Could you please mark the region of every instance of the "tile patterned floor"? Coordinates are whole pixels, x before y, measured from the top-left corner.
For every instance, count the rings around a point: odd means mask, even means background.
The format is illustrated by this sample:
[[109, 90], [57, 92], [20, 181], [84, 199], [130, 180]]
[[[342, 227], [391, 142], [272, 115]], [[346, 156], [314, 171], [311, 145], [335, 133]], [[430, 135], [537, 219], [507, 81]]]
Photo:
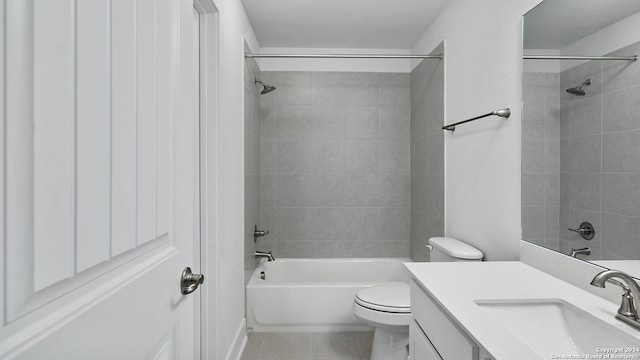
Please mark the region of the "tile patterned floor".
[[370, 356], [371, 346], [373, 338], [373, 332], [341, 332], [337, 333], [249, 333], [246, 347], [241, 360], [280, 360], [284, 359], [295, 360], [308, 360], [312, 359], [333, 360], [368, 360]]

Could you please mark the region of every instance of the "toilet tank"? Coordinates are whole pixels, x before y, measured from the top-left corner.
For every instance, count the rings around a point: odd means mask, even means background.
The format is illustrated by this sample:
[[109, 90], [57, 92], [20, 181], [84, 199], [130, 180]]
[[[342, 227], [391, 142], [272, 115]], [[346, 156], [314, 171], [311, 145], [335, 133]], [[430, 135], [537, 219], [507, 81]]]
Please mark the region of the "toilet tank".
[[447, 262], [470, 261], [481, 261], [483, 257], [483, 254], [480, 250], [457, 239], [448, 237], [435, 237], [429, 239], [429, 243], [433, 248], [431, 254], [431, 262]]

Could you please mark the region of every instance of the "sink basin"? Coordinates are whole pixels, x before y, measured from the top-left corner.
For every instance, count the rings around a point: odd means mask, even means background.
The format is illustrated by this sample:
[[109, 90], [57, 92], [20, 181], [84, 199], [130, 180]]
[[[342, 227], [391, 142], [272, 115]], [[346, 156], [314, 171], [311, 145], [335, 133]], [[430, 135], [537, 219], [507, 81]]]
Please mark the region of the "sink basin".
[[633, 337], [580, 309], [560, 299], [533, 299], [519, 300], [474, 300], [481, 309], [489, 314], [491, 320], [499, 323], [520, 340], [543, 359], [549, 359], [556, 355], [558, 359], [565, 355], [592, 355], [596, 356], [617, 351], [617, 355], [640, 355], [639, 351], [625, 351], [625, 348], [640, 348], [640, 340]]

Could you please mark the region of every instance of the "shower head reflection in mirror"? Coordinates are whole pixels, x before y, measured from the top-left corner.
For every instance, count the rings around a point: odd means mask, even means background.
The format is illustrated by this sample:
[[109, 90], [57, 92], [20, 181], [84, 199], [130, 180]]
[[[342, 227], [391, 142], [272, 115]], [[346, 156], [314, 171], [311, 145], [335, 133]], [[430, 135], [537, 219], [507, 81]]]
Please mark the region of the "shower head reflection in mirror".
[[568, 89], [566, 91], [567, 93], [579, 96], [585, 96], [586, 94], [585, 90], [581, 89], [585, 86], [590, 86], [592, 82], [591, 79], [587, 79], [576, 86]]

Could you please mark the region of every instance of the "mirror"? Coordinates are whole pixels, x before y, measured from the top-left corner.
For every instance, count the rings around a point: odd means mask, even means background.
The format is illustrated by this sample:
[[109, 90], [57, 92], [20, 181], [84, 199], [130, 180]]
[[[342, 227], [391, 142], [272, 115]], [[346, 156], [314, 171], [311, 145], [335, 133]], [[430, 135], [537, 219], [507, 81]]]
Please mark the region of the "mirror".
[[[640, 61], [631, 61], [628, 57], [640, 54], [640, 0], [545, 0], [523, 17], [523, 63], [522, 188], [522, 227], [524, 240], [570, 255], [575, 248], [575, 257], [607, 267], [620, 269], [640, 278], [640, 260], [640, 249]], [[532, 60], [533, 55], [543, 55], [553, 59]], [[575, 55], [596, 58], [575, 60]]]

